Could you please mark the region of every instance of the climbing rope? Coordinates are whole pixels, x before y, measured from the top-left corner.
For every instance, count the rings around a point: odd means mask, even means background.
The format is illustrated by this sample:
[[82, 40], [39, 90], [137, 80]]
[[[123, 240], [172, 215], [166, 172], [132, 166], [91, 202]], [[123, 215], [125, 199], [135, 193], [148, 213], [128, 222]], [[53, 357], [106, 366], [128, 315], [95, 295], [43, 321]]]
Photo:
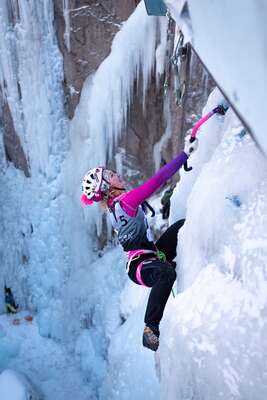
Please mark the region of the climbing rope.
[[169, 11], [167, 11], [166, 16], [168, 18], [167, 33], [166, 45], [165, 66], [165, 78], [163, 88], [165, 97], [167, 96], [168, 90], [170, 86], [171, 66], [171, 61], [172, 45], [173, 41], [172, 39], [173, 33], [172, 23], [173, 25], [174, 21], [171, 17], [171, 15]]
[[178, 38], [173, 54], [171, 58], [171, 62], [173, 66], [174, 72], [174, 89], [176, 101], [177, 106], [181, 105], [185, 92], [186, 85], [187, 69], [188, 50], [188, 46], [184, 44], [184, 36], [181, 30], [179, 30], [179, 34]]

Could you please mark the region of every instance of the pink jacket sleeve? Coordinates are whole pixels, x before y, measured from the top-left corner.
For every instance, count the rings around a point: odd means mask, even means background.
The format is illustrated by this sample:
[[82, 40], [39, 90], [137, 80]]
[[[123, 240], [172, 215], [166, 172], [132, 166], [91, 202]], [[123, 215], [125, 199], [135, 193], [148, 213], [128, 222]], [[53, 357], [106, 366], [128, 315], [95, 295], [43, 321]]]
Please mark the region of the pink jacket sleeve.
[[122, 207], [127, 214], [131, 216], [135, 216], [137, 211], [138, 206], [142, 203], [154, 193], [157, 189], [174, 175], [181, 167], [185, 163], [188, 158], [187, 154], [183, 151], [175, 157], [175, 158], [165, 165], [152, 177], [138, 187], [124, 194], [120, 202]]

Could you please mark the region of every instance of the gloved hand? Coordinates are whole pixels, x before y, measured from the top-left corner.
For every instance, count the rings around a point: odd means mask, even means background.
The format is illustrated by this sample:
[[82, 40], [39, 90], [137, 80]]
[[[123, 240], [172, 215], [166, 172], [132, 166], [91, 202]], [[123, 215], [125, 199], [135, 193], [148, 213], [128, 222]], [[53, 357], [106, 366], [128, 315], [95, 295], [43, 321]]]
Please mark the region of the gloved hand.
[[184, 151], [188, 156], [189, 157], [193, 152], [197, 150], [198, 146], [198, 140], [196, 137], [195, 139], [191, 144], [190, 140], [191, 136], [189, 135], [185, 137], [185, 144]]

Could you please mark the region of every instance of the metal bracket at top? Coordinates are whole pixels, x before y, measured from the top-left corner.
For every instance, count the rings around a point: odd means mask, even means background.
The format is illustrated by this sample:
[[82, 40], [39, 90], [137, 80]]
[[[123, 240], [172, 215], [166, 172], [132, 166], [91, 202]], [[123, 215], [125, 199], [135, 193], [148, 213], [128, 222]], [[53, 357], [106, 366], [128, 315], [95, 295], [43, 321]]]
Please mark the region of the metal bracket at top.
[[166, 16], [167, 12], [167, 8], [163, 0], [144, 0], [145, 2], [146, 10], [148, 15], [155, 16]]

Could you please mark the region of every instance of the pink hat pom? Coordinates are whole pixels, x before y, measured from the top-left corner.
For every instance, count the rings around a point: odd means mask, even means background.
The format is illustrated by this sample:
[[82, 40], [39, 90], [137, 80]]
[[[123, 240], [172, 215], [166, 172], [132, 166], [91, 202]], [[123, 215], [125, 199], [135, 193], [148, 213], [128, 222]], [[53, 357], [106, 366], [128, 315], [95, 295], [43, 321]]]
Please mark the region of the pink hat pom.
[[84, 194], [82, 195], [81, 195], [80, 199], [81, 203], [85, 206], [91, 205], [93, 204], [93, 200], [88, 199], [86, 195]]

